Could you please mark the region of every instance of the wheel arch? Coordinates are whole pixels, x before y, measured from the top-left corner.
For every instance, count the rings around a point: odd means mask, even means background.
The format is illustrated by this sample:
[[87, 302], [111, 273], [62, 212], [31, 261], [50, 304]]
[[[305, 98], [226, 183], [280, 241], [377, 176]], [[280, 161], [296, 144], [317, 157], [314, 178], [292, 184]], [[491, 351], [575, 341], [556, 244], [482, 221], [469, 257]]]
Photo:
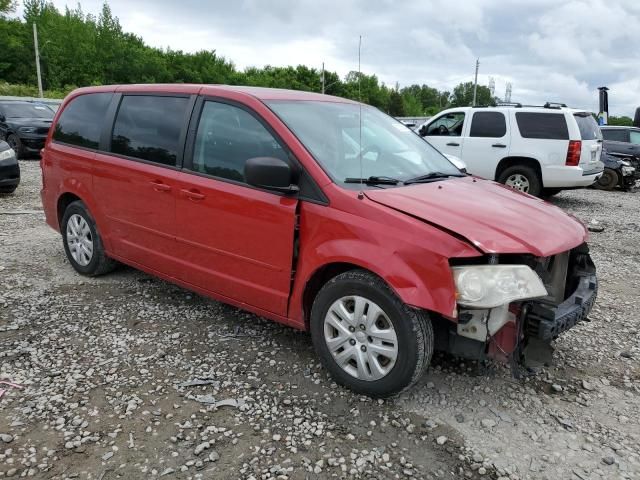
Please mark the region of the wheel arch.
[[62, 220], [64, 216], [64, 213], [69, 205], [75, 201], [83, 201], [80, 197], [74, 193], [70, 192], [66, 192], [58, 197], [56, 208], [56, 220], [62, 231]]
[[543, 181], [542, 172], [540, 162], [536, 159], [531, 157], [521, 156], [509, 156], [500, 160], [500, 161], [496, 167], [494, 178], [495, 181], [497, 181], [504, 170], [510, 167], [518, 165], [525, 165], [534, 168], [539, 177], [541, 184]]

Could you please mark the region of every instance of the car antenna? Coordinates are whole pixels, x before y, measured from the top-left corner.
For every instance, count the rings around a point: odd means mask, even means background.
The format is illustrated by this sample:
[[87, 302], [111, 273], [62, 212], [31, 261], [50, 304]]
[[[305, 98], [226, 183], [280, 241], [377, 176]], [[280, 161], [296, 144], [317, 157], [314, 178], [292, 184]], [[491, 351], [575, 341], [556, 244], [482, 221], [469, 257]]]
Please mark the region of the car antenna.
[[361, 53], [362, 35], [359, 36], [358, 59], [358, 90], [359, 112], [359, 156], [360, 178], [360, 192], [358, 193], [358, 197], [361, 201], [364, 198], [363, 177], [362, 150], [362, 110], [361, 85]]

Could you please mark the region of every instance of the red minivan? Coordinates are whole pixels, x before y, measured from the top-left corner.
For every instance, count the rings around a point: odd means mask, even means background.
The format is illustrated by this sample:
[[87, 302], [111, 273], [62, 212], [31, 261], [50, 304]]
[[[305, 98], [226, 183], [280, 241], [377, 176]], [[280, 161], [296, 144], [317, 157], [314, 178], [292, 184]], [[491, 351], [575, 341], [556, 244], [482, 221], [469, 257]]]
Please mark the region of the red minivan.
[[61, 233], [68, 260], [81, 275], [104, 275], [119, 261], [202, 294], [299, 329], [309, 330], [318, 355], [336, 381], [368, 396], [386, 396], [402, 391], [421, 377], [435, 349], [472, 359], [499, 359], [515, 367], [548, 360], [551, 340], [587, 316], [598, 293], [595, 269], [588, 252], [586, 229], [579, 221], [550, 204], [491, 182], [464, 175], [432, 146], [403, 125], [375, 108], [344, 99], [312, 93], [260, 88], [183, 84], [179, 85], [134, 85], [81, 88], [69, 94], [56, 115], [42, 155], [42, 199], [48, 224]]

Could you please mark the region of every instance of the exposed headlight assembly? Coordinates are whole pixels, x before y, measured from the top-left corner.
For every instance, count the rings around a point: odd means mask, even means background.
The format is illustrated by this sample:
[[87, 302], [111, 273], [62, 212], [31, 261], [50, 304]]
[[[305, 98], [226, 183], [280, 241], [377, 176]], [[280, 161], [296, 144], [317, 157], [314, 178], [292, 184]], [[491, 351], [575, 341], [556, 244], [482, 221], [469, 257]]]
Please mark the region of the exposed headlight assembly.
[[24, 127], [19, 127], [18, 130], [19, 131], [23, 133], [34, 133], [38, 130], [37, 129], [36, 127], [22, 126]]
[[14, 159], [15, 157], [15, 153], [10, 147], [9, 149], [2, 151], [0, 151], [0, 162], [5, 161], [3, 160]]
[[472, 308], [494, 308], [514, 301], [532, 298], [543, 297], [548, 294], [539, 276], [529, 267], [525, 265], [475, 265], [469, 266], [452, 267], [457, 294], [457, 303], [462, 306]]

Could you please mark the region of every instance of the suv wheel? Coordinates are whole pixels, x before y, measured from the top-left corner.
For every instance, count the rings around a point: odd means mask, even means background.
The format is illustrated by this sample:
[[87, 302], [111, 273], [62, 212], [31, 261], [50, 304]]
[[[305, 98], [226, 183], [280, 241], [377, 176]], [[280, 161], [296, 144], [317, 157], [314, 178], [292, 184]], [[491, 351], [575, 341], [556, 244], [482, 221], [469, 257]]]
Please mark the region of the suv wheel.
[[106, 256], [101, 239], [94, 220], [83, 202], [75, 201], [70, 204], [65, 211], [61, 225], [64, 248], [68, 259], [75, 270], [84, 275], [91, 276], [97, 276], [107, 273], [115, 268], [116, 262]]
[[602, 174], [598, 179], [594, 185], [598, 189], [609, 191], [613, 190], [617, 186], [619, 182], [619, 176], [617, 172], [612, 169], [605, 168]]
[[334, 277], [319, 292], [312, 307], [310, 328], [314, 346], [322, 362], [337, 383], [344, 385], [356, 392], [374, 397], [385, 397], [398, 393], [414, 384], [422, 375], [430, 362], [434, 343], [431, 321], [425, 313], [411, 308], [404, 304], [379, 277], [363, 270], [353, 270]]
[[540, 196], [542, 189], [541, 181], [538, 174], [534, 168], [526, 165], [517, 165], [506, 168], [501, 173], [497, 181], [516, 190], [535, 196]]

